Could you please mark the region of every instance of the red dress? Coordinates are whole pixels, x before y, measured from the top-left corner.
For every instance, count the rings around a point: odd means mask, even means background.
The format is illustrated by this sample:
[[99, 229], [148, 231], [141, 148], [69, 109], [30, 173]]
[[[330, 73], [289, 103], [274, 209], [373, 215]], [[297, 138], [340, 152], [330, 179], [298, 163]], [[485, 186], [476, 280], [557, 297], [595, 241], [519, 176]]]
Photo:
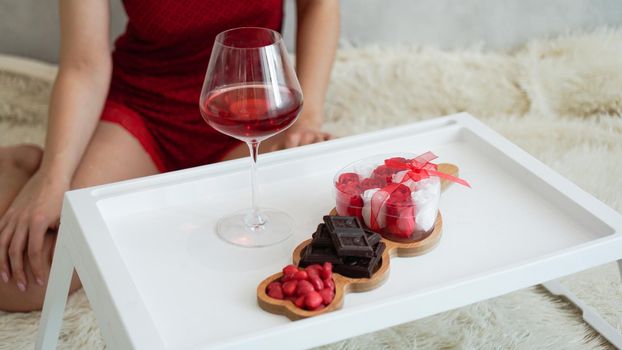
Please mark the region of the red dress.
[[277, 31], [281, 30], [283, 14], [283, 0], [250, 1], [246, 0], [125, 0], [124, 5], [129, 19], [125, 33], [116, 40], [113, 55], [113, 70], [111, 86], [101, 119], [119, 124], [136, 137], [162, 172], [196, 166], [220, 161], [228, 151], [237, 146], [240, 142], [211, 128], [201, 117], [198, 104], [201, 89], [215, 36], [220, 32], [232, 28], [246, 26], [266, 27]]

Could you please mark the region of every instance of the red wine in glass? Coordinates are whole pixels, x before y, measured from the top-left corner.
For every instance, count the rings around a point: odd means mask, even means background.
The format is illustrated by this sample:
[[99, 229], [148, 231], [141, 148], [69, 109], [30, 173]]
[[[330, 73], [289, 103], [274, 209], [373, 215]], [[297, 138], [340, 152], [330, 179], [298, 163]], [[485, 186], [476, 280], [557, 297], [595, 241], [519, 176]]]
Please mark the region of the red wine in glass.
[[286, 87], [274, 87], [262, 84], [232, 86], [212, 91], [206, 96], [205, 101], [200, 107], [206, 121], [215, 129], [225, 134], [239, 139], [262, 140], [275, 134], [289, 127], [296, 119], [302, 106], [302, 96], [299, 91]]
[[217, 223], [217, 234], [227, 242], [247, 247], [267, 246], [283, 241], [292, 234], [293, 221], [290, 216], [280, 210], [261, 208], [257, 205], [256, 184], [255, 176], [259, 142], [284, 130], [294, 123], [302, 107], [303, 98], [300, 86], [281, 37], [279, 33], [265, 28], [246, 27], [228, 30], [217, 35], [212, 51], [203, 86], [199, 103], [201, 114], [207, 123], [220, 132], [246, 142], [251, 156], [251, 208], [236, 212], [222, 218]]

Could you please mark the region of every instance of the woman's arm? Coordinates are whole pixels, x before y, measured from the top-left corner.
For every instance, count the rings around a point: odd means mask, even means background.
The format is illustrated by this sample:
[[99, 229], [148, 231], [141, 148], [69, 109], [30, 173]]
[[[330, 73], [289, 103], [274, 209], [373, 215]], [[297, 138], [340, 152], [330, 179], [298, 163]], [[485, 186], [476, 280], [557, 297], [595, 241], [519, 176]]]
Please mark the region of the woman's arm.
[[339, 37], [339, 0], [297, 0], [298, 21], [297, 28], [296, 65], [297, 72], [304, 96], [304, 107], [298, 122], [319, 129], [323, 122], [324, 101]]
[[324, 101], [339, 36], [339, 0], [297, 0], [297, 26], [296, 69], [304, 97], [304, 104], [303, 109], [297, 121], [285, 132], [263, 142], [261, 146], [270, 151], [324, 141], [332, 137], [320, 129], [324, 120]]
[[112, 67], [109, 43], [109, 4], [107, 0], [60, 0], [61, 44], [59, 70], [52, 92], [49, 111], [48, 127], [44, 154], [40, 168], [19, 193], [1, 220], [3, 228], [0, 234], [0, 271], [12, 276], [20, 290], [26, 290], [28, 283], [24, 270], [24, 260], [26, 248], [36, 281], [43, 286], [46, 277], [49, 261], [42, 253], [44, 235], [48, 228], [58, 225], [63, 194], [69, 189], [72, 178], [97, 124], [109, 87]]
[[48, 128], [42, 167], [51, 174], [62, 179], [68, 185], [77, 166], [96, 127], [109, 87], [112, 68], [109, 40], [109, 4], [107, 0], [60, 0], [61, 44], [59, 72], [52, 93], [49, 114]]

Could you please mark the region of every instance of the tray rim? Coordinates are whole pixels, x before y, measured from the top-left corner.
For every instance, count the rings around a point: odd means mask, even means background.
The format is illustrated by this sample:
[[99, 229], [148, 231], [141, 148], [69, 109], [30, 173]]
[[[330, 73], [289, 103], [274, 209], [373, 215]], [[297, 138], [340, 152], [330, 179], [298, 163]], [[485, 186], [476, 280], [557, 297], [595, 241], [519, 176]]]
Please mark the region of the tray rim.
[[[275, 346], [285, 332], [297, 339], [302, 347], [315, 346], [427, 316], [576, 272], [622, 258], [622, 219], [621, 215], [467, 113], [453, 115], [339, 139], [324, 143], [267, 154], [262, 157], [262, 164], [280, 163], [292, 158], [309, 157], [329, 151], [336, 147], [347, 147], [360, 143], [408, 134], [425, 132], [443, 126], [469, 129], [489, 145], [502, 153], [522, 167], [529, 169], [551, 187], [611, 228], [613, 233], [575, 246], [539, 256], [510, 266], [506, 266], [473, 276], [469, 276], [422, 290], [412, 295], [387, 298], [378, 305], [362, 305], [300, 321], [288, 323], [269, 330], [205, 344], [208, 348], [234, 348], [248, 346], [251, 341], [257, 346]], [[127, 269], [97, 204], [100, 200], [189, 181], [233, 171], [246, 170], [246, 162], [242, 159], [68, 192], [63, 205], [63, 217], [71, 217], [81, 229], [65, 230], [71, 237], [71, 259], [80, 263], [77, 269], [94, 310], [109, 322], [98, 322], [105, 338], [123, 337], [118, 341], [134, 348], [164, 349], [168, 347], [162, 338]], [[339, 323], [342, 318], [352, 319], [358, 314], [373, 310], [388, 315], [395, 311], [421, 303], [420, 298], [445, 300], [454, 288], [478, 289], [478, 296], [445, 303], [431, 310], [419, 310], [406, 317], [397, 315], [388, 322], [371, 322], [360, 324], [347, 334], [333, 334], [318, 341], [307, 336], [305, 329]], [[506, 283], [494, 285], [498, 275], [503, 275]], [[482, 293], [482, 286], [490, 287]]]

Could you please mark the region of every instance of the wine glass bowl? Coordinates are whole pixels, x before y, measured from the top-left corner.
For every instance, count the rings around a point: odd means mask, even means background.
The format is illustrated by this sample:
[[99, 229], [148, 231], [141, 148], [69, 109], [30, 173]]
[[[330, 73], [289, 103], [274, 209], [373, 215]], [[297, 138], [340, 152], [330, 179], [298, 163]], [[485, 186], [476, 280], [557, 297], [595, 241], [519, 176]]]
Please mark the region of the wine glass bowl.
[[278, 210], [258, 208], [257, 202], [255, 174], [259, 143], [267, 138], [285, 130], [295, 122], [302, 107], [303, 97], [299, 83], [280, 34], [270, 29], [253, 27], [245, 27], [228, 30], [218, 34], [215, 40], [201, 93], [199, 104], [202, 117], [211, 126], [220, 132], [245, 142], [248, 145], [251, 157], [251, 208], [234, 213], [219, 220], [217, 230], [220, 237], [231, 243], [248, 247], [272, 245], [288, 238], [292, 232], [293, 220], [286, 214]]
[[302, 105], [302, 97], [299, 91], [282, 87], [277, 87], [277, 91], [271, 86], [258, 83], [256, 84], [240, 84], [214, 90], [208, 93], [202, 106], [202, 114], [204, 118], [214, 129], [243, 141], [261, 141], [287, 128], [295, 122]]

